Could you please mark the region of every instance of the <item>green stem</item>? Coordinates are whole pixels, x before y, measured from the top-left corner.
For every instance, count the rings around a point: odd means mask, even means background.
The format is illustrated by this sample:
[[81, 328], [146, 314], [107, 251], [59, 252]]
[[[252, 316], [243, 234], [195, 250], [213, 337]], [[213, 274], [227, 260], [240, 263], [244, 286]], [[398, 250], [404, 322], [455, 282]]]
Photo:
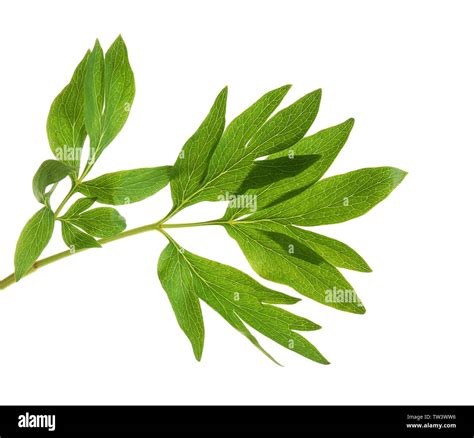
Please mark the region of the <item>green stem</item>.
[[171, 224], [166, 224], [162, 223], [158, 225], [158, 228], [181, 228], [196, 227], [200, 226], [219, 225], [223, 225], [231, 223], [230, 221], [218, 220], [213, 220], [209, 221], [199, 222], [193, 223]]
[[[156, 224], [149, 224], [125, 231], [115, 236], [98, 240], [98, 243], [102, 245], [128, 237], [144, 233], [150, 231], [156, 231], [157, 229]], [[33, 266], [26, 275], [30, 275], [32, 273], [45, 266], [83, 251], [87, 250], [89, 248], [84, 248], [84, 249], [73, 252], [69, 250], [64, 251], [42, 259], [35, 262]], [[0, 290], [4, 289], [16, 282], [14, 273], [0, 281]]]
[[[191, 223], [174, 224], [154, 223], [142, 226], [125, 231], [115, 236], [98, 240], [98, 243], [102, 245], [136, 235], [151, 231], [159, 231], [169, 240], [175, 244], [177, 244], [165, 230], [165, 229], [176, 228], [182, 228], [203, 226], [216, 225], [224, 225], [232, 222], [233, 221], [217, 220], [201, 222]], [[60, 260], [71, 256], [80, 252], [86, 251], [89, 248], [84, 248], [84, 249], [73, 252], [69, 250], [64, 251], [42, 259], [35, 262], [33, 266], [30, 270], [27, 275], [35, 272], [39, 269]], [[5, 289], [16, 282], [14, 273], [0, 281], [0, 290]]]

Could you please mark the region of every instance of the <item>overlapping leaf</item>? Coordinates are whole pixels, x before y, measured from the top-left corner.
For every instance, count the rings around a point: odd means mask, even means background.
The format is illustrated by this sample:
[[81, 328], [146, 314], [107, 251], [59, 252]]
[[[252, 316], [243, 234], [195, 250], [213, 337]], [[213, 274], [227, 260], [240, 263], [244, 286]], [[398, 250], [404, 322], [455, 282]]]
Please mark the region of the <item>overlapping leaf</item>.
[[[230, 123], [215, 146], [206, 150], [214, 149], [209, 159], [205, 176], [180, 204], [179, 208], [201, 201], [212, 201], [223, 200], [225, 196], [238, 192], [245, 180], [252, 172], [256, 159], [279, 151], [287, 148], [302, 138], [313, 122], [318, 112], [321, 95], [320, 90], [310, 93], [288, 107], [268, 119], [278, 106], [288, 91], [290, 86], [284, 86], [267, 93]], [[175, 169], [177, 176], [183, 180], [189, 179], [189, 168], [180, 167]], [[197, 163], [192, 165], [202, 169], [203, 163]], [[221, 125], [225, 116], [221, 115], [220, 121]], [[177, 190], [172, 183], [172, 189]]]
[[51, 150], [58, 160], [62, 161], [73, 168], [76, 175], [79, 169], [82, 148], [86, 137], [84, 117], [84, 83], [86, 68], [90, 53], [88, 50], [87, 52], [75, 71], [70, 82], [55, 99], [52, 104], [47, 121], [47, 134]]
[[[239, 192], [243, 199], [257, 199], [259, 210], [267, 206], [294, 195], [320, 179], [332, 163], [346, 142], [354, 123], [353, 118], [338, 125], [322, 130], [315, 134], [304, 138], [288, 149], [269, 156], [268, 160], [280, 159], [286, 157], [289, 161], [302, 156], [313, 155], [319, 156], [317, 161], [302, 172], [288, 177], [282, 178], [258, 188], [247, 188], [245, 181], [242, 188]], [[246, 205], [237, 206], [230, 204], [224, 218], [235, 219], [252, 212]]]
[[85, 77], [85, 104], [84, 108], [85, 126], [90, 139], [90, 162], [94, 162], [122, 129], [128, 117], [135, 94], [135, 85], [133, 72], [129, 63], [127, 49], [123, 40], [120, 35], [109, 48], [104, 58], [103, 51], [98, 41], [96, 41], [94, 48], [88, 60]]
[[158, 267], [158, 274], [164, 288], [169, 296], [180, 325], [192, 343], [196, 357], [200, 360], [204, 338], [204, 327], [198, 298], [202, 300], [215, 310], [230, 324], [245, 336], [256, 346], [271, 358], [247, 327], [246, 324], [283, 346], [314, 361], [325, 364], [329, 363], [312, 344], [296, 332], [318, 330], [319, 326], [308, 320], [286, 311], [271, 304], [292, 304], [299, 300], [282, 293], [266, 288], [244, 273], [234, 268], [198, 256], [178, 247], [175, 243], [170, 243], [162, 253]]
[[353, 288], [337, 269], [311, 248], [298, 238], [290, 235], [285, 227], [275, 222], [268, 221], [263, 223], [242, 223], [236, 222], [231, 225], [225, 225], [229, 235], [236, 240], [254, 270], [265, 279], [290, 286], [300, 293], [321, 303], [337, 309], [355, 313], [365, 313], [364, 308]]

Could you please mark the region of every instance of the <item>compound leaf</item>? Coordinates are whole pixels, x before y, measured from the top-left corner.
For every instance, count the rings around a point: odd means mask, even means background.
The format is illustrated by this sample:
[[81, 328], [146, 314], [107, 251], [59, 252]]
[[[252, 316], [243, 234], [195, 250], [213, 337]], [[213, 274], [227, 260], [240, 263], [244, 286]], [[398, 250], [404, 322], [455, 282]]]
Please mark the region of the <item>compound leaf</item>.
[[236, 222], [225, 227], [231, 237], [236, 240], [253, 269], [265, 279], [290, 286], [300, 293], [321, 303], [337, 309], [354, 313], [365, 313], [364, 308], [352, 287], [337, 269], [301, 241], [287, 234], [285, 228], [279, 224], [268, 221], [264, 223], [242, 223]]
[[[316, 330], [320, 328], [317, 324], [288, 312], [269, 303], [283, 303], [287, 304], [297, 301], [291, 297], [263, 286], [247, 275], [236, 269], [198, 256], [178, 247], [174, 243], [170, 243], [166, 249], [165, 258], [167, 264], [162, 266], [160, 279], [171, 275], [163, 272], [165, 266], [167, 270], [175, 269], [179, 260], [180, 266], [179, 275], [187, 280], [178, 285], [167, 278], [162, 284], [165, 289], [176, 288], [172, 293], [192, 294], [204, 301], [266, 354], [274, 360], [261, 346], [245, 325], [247, 324], [281, 345], [310, 359], [320, 363], [329, 363], [314, 346], [293, 330], [306, 331]], [[177, 278], [177, 273], [172, 277]]]
[[[248, 188], [244, 187], [245, 191], [239, 190], [239, 194], [244, 194], [247, 199], [257, 199], [259, 209], [262, 209], [285, 198], [290, 197], [317, 181], [321, 178], [332, 163], [346, 142], [350, 133], [354, 123], [354, 119], [349, 119], [343, 123], [323, 130], [313, 135], [304, 138], [290, 148], [280, 152], [270, 155], [267, 160], [281, 159], [285, 157], [292, 159], [296, 159], [301, 156], [316, 155], [319, 157], [312, 165], [300, 172], [290, 177], [281, 179], [267, 185], [257, 188]], [[227, 219], [234, 219], [253, 212], [244, 206], [237, 208], [234, 206], [230, 205], [225, 215]]]

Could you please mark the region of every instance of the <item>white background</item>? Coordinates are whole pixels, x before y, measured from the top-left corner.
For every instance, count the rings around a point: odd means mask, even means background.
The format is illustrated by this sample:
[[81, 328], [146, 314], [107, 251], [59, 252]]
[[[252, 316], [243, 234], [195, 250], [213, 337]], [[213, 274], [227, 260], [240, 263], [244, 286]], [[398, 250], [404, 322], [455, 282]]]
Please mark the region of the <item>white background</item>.
[[[31, 193], [31, 177], [40, 163], [51, 156], [44, 127], [50, 105], [96, 36], [106, 48], [120, 32], [126, 41], [137, 82], [136, 99], [127, 125], [96, 165], [93, 176], [120, 169], [172, 164], [185, 140], [195, 131], [221, 87], [230, 85], [228, 119], [235, 116], [266, 91], [289, 82], [294, 84], [285, 104], [320, 86], [324, 97], [312, 133], [355, 116], [356, 122], [351, 138], [328, 174], [335, 174], [367, 166], [392, 165], [410, 172], [403, 183], [386, 201], [365, 216], [347, 223], [325, 227], [322, 231], [355, 247], [375, 270], [372, 274], [346, 272], [368, 309], [364, 316], [341, 313], [305, 299], [293, 309], [321, 324], [324, 329], [307, 335], [333, 364], [326, 366], [315, 364], [263, 338], [262, 342], [286, 367], [277, 367], [210, 309], [204, 307], [206, 342], [202, 363], [195, 362], [189, 343], [181, 332], [156, 275], [156, 262], [166, 240], [157, 233], [139, 236], [53, 264], [0, 293], [0, 403], [217, 404], [315, 404], [474, 403], [474, 360], [472, 191], [474, 159], [472, 135], [474, 91], [472, 3], [459, 1], [202, 1], [31, 1], [2, 2], [0, 9], [0, 121], [0, 190], [1, 196], [0, 277], [10, 274], [16, 240], [25, 221], [39, 208]], [[189, 251], [253, 272], [235, 243], [218, 227], [173, 231], [173, 236]], [[131, 227], [158, 220], [170, 207], [168, 188], [143, 203], [120, 208]], [[178, 222], [219, 218], [224, 204], [200, 204], [174, 218]], [[64, 249], [59, 232], [45, 254]]]

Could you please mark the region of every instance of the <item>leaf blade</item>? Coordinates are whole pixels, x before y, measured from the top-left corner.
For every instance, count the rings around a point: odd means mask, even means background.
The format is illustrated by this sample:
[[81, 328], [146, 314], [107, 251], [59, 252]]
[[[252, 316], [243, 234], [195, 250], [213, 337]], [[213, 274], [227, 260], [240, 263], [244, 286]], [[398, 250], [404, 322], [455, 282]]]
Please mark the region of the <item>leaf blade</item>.
[[73, 173], [74, 169], [68, 165], [60, 161], [54, 160], [46, 160], [39, 167], [33, 178], [32, 187], [35, 198], [42, 204], [47, 205], [49, 201], [50, 194], [46, 193], [46, 189], [49, 185], [57, 183]]
[[35, 262], [41, 254], [51, 238], [54, 228], [54, 214], [49, 207], [44, 207], [32, 216], [23, 229], [17, 242], [14, 259], [16, 281], [18, 281], [27, 274]]
[[83, 230], [87, 233], [95, 237], [106, 238], [112, 237], [124, 231], [126, 227], [125, 219], [114, 208], [108, 207], [99, 207], [85, 212], [79, 215], [63, 220], [72, 224]]
[[204, 334], [205, 336], [204, 324], [199, 299], [193, 290], [191, 274], [186, 265], [181, 265], [186, 262], [176, 253], [176, 247], [170, 243], [163, 251], [159, 259], [157, 273], [164, 290], [167, 294], [179, 325], [188, 338], [191, 343], [195, 357], [199, 361], [201, 360], [204, 344]]
[[79, 169], [81, 153], [86, 136], [84, 117], [84, 83], [87, 63], [90, 53], [89, 49], [82, 60], [76, 68], [69, 83], [54, 100], [51, 106], [48, 117], [46, 126], [48, 138], [51, 150], [57, 159], [62, 161], [73, 168], [76, 174]]
[[168, 184], [170, 176], [170, 166], [162, 166], [151, 168], [143, 168], [121, 171], [105, 174], [94, 179], [79, 184], [77, 188], [79, 192], [88, 197], [94, 198], [98, 203], [113, 205], [123, 205], [138, 202], [147, 198], [155, 194]]
[[[244, 321], [272, 340], [316, 362], [327, 363], [327, 361], [314, 346], [295, 333], [293, 329], [310, 331], [319, 329], [319, 326], [306, 319], [290, 313], [264, 302], [268, 293], [269, 300], [287, 297], [286, 295], [265, 287], [249, 276], [234, 268], [196, 255], [177, 247], [175, 243], [170, 243], [168, 247], [173, 246], [173, 260], [180, 257], [187, 263], [182, 265], [188, 269], [189, 277], [193, 280], [192, 287], [194, 293], [216, 311], [260, 349], [269, 357], [274, 360], [261, 346], [258, 341], [245, 326]], [[299, 340], [295, 349], [295, 339]]]
[[225, 127], [225, 118], [227, 95], [228, 91], [226, 86], [219, 94], [215, 100], [209, 113], [198, 129], [189, 139], [185, 144], [173, 167], [173, 176], [171, 180], [171, 191], [174, 205], [179, 206], [188, 197], [200, 188], [208, 168], [208, 163], [221, 137]]
[[[324, 259], [301, 242], [286, 234], [285, 228], [277, 223], [266, 222], [262, 224], [241, 223], [236, 222], [232, 225], [226, 225], [225, 227], [229, 235], [235, 239], [250, 264], [257, 274], [268, 280], [290, 286], [301, 294], [330, 307], [340, 310], [358, 314], [365, 313], [365, 309], [350, 283], [340, 274], [338, 270], [328, 263]], [[340, 295], [338, 291], [344, 291]]]
[[275, 205], [260, 210], [250, 216], [248, 220], [270, 219], [289, 224], [305, 226], [312, 226], [339, 223], [358, 217], [366, 213], [387, 197], [401, 182], [406, 175], [405, 171], [390, 167], [379, 167], [377, 168], [366, 168], [327, 178], [314, 184], [299, 194]]

